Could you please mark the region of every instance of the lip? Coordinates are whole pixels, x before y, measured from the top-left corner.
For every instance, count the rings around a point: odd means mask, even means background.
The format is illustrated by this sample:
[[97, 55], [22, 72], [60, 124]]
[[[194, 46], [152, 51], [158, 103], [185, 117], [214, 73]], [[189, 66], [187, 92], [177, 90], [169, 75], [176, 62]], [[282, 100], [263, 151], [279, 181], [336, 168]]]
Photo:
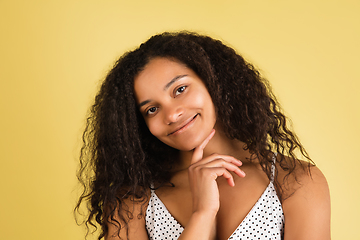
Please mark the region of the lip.
[[168, 134], [168, 136], [170, 135], [174, 135], [179, 134], [186, 130], [191, 126], [192, 126], [192, 125], [198, 116], [200, 114], [196, 114], [196, 115], [188, 119], [179, 127], [172, 132]]

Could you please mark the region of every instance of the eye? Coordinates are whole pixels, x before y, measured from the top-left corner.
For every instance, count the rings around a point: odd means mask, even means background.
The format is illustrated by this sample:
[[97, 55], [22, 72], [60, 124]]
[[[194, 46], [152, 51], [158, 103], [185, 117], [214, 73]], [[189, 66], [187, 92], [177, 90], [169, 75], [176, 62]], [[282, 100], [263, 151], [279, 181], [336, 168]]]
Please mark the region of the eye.
[[184, 92], [187, 86], [182, 86], [178, 88], [177, 88], [174, 95], [177, 96], [181, 94], [183, 92]]
[[151, 107], [146, 111], [146, 115], [152, 115], [157, 111], [157, 107]]

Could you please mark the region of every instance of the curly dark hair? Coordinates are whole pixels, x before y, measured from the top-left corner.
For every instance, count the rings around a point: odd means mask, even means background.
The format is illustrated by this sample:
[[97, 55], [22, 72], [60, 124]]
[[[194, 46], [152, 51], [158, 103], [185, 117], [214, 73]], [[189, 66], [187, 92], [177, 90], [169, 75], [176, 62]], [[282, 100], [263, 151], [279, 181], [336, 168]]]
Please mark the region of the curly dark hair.
[[[273, 163], [273, 152], [279, 153], [277, 159], [278, 165], [289, 174], [293, 172], [297, 164], [296, 150], [311, 163], [313, 163], [296, 136], [287, 125], [287, 120], [270, 88], [269, 84], [254, 67], [232, 49], [218, 40], [191, 32], [182, 32], [170, 33], [166, 32], [152, 37], [135, 50], [124, 54], [116, 63], [105, 79], [91, 109], [83, 136], [83, 146], [81, 150], [78, 178], [84, 189], [75, 209], [79, 211], [81, 205], [85, 203], [89, 212], [85, 217], [86, 227], [101, 225], [100, 239], [108, 233], [108, 225], [110, 218], [120, 231], [121, 223], [114, 219], [117, 215], [124, 224], [133, 217], [130, 210], [126, 210], [124, 202], [126, 198], [145, 200], [149, 198], [148, 189], [155, 185], [159, 186], [169, 182], [171, 166], [177, 161], [178, 151], [164, 144], [150, 133], [138, 109], [134, 95], [134, 79], [149, 61], [157, 57], [162, 57], [179, 61], [194, 71], [204, 82], [210, 94], [216, 110], [217, 120], [229, 138], [242, 141], [253, 156], [257, 159], [270, 180]], [[280, 185], [275, 176], [274, 183], [280, 197], [282, 192]]]

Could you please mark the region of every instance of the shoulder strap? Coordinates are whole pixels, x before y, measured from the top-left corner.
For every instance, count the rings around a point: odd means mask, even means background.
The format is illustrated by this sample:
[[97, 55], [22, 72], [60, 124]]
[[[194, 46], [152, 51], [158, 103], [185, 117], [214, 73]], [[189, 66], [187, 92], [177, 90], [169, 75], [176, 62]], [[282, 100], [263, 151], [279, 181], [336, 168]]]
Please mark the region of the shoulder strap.
[[276, 166], [275, 168], [276, 161], [277, 153], [276, 151], [273, 155], [272, 159], [273, 161], [271, 169], [271, 182], [273, 182], [275, 175]]

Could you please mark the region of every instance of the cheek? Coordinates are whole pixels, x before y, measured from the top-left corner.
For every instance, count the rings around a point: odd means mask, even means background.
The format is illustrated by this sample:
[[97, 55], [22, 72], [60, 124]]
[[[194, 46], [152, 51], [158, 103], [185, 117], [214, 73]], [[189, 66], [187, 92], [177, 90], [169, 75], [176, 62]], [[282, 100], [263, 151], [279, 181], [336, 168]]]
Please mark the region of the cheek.
[[158, 138], [159, 134], [160, 136], [161, 129], [159, 128], [160, 124], [158, 123], [157, 119], [151, 119], [147, 121], [146, 122], [147, 126], [149, 130], [154, 136]]
[[214, 105], [210, 96], [207, 92], [204, 92], [200, 94], [195, 95], [192, 99], [191, 102], [195, 108], [196, 107], [203, 109], [205, 114], [209, 117], [211, 117], [216, 118], [215, 113], [215, 109]]
[[206, 105], [207, 101], [206, 95], [203, 94], [205, 93], [199, 92], [193, 92], [189, 97], [185, 98], [184, 98], [186, 106], [191, 106], [193, 108], [199, 108], [203, 109], [207, 104]]

